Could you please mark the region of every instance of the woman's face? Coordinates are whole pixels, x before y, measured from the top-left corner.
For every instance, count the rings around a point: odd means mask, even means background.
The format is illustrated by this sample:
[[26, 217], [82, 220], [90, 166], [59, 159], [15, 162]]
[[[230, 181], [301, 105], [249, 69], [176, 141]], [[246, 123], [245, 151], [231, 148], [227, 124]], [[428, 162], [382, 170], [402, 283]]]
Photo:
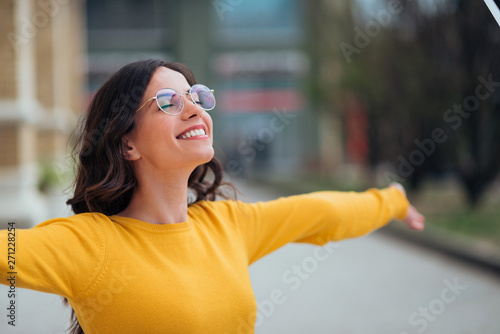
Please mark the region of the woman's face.
[[[155, 100], [150, 101], [136, 113], [136, 125], [132, 132], [125, 137], [125, 155], [127, 159], [148, 167], [148, 169], [169, 170], [173, 167], [183, 167], [192, 169], [211, 160], [214, 154], [213, 145], [212, 120], [209, 114], [198, 105], [193, 104], [189, 95], [183, 95], [184, 107], [181, 113], [177, 115], [170, 115], [160, 110]], [[173, 88], [181, 94], [190, 90], [190, 86], [185, 77], [180, 73], [164, 67], [160, 67], [155, 72], [146, 90], [140, 105], [155, 95], [158, 90], [164, 88]], [[203, 129], [205, 134], [188, 137], [182, 135], [193, 126], [197, 129]]]

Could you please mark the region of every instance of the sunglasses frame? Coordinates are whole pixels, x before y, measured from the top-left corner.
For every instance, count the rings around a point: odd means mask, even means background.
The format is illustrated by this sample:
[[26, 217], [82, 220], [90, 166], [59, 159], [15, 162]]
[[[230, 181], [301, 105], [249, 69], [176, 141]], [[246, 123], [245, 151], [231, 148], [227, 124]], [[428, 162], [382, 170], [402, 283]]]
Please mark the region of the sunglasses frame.
[[[184, 100], [182, 97], [186, 94], [190, 96], [191, 101], [194, 105], [198, 104], [193, 100], [192, 95], [192, 91], [194, 87], [199, 86], [206, 88], [214, 97], [214, 105], [212, 108], [206, 109], [199, 105], [203, 110], [208, 111], [212, 110], [215, 108], [216, 104], [216, 100], [214, 94], [215, 91], [202, 84], [194, 84], [196, 85], [191, 86], [188, 92], [180, 93], [176, 90], [172, 88], [162, 88], [158, 90], [155, 94], [155, 96], [149, 99], [142, 105], [138, 108], [136, 112], [140, 111], [146, 104], [153, 100], [156, 100], [156, 102], [159, 108], [166, 114], [174, 116], [180, 114], [184, 109]], [[158, 100], [158, 94], [160, 91], [167, 90], [165, 89], [171, 90], [178, 94], [180, 96], [181, 106], [180, 111], [176, 113], [170, 113], [165, 110], [159, 105]]]

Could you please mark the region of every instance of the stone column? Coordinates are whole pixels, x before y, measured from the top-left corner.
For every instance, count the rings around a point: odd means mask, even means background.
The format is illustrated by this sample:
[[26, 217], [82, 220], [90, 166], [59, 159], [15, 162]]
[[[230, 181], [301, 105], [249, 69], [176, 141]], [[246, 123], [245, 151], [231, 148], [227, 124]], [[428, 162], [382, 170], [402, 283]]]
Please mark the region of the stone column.
[[0, 49], [1, 68], [0, 101], [0, 220], [15, 220], [18, 227], [28, 227], [34, 223], [47, 218], [46, 211], [37, 188], [38, 180], [38, 174], [36, 160], [36, 126], [41, 108], [36, 98], [35, 89], [35, 78], [34, 39], [36, 35], [37, 29], [32, 22], [33, 16], [33, 0], [5, 0], [0, 3], [3, 25], [1, 35], [3, 39]]
[[39, 29], [36, 44], [37, 97], [43, 107], [44, 115], [40, 121], [38, 129], [38, 159], [40, 163], [47, 164], [51, 163], [57, 167], [66, 164], [67, 156], [69, 150], [68, 143], [68, 135], [75, 125], [76, 111], [82, 111], [81, 96], [83, 89], [82, 56], [83, 52], [82, 33], [82, 16], [83, 10], [81, 1], [58, 0], [46, 1], [52, 5], [46, 9], [38, 4], [38, 8], [44, 11], [51, 20]]
[[56, 169], [64, 165], [67, 152], [68, 133], [74, 127], [75, 109], [80, 111], [83, 87], [81, 58], [82, 52], [83, 29], [81, 24], [83, 15], [82, 2], [77, 0], [5, 0], [0, 2], [0, 12], [2, 23], [0, 36], [4, 36], [0, 46], [0, 116], [0, 221], [14, 220], [20, 228], [32, 226], [53, 217], [54, 211], [50, 201], [39, 190], [40, 164], [44, 163]]

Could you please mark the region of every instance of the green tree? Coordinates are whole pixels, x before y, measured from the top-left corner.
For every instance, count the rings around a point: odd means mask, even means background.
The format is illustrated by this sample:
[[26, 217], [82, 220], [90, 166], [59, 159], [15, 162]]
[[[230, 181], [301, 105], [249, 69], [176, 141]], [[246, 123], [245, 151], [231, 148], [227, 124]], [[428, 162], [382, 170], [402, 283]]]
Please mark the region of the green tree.
[[[370, 132], [370, 163], [372, 167], [389, 160], [400, 169], [399, 176], [416, 189], [425, 177], [447, 173], [454, 173], [462, 183], [472, 205], [477, 204], [484, 192], [498, 174], [500, 167], [500, 98], [499, 86], [475, 111], [462, 115], [448, 109], [471, 100], [466, 98], [474, 95], [479, 84], [478, 77], [498, 79], [498, 61], [500, 54], [500, 30], [482, 1], [451, 0], [435, 2], [435, 7], [427, 8], [414, 1], [404, 0], [402, 4], [402, 11], [396, 15], [392, 15], [390, 24], [381, 27], [380, 33], [368, 35], [366, 23], [376, 18], [359, 18], [360, 7], [353, 7], [353, 16], [358, 18], [352, 25], [358, 29], [346, 30], [345, 40], [354, 41], [364, 32], [369, 38], [369, 44], [352, 54], [352, 62], [346, 62], [342, 76], [342, 91], [346, 94], [354, 93], [369, 106]], [[447, 140], [432, 143], [435, 129], [444, 129], [441, 137]], [[391, 3], [387, 0], [380, 10], [388, 9]], [[449, 121], [452, 115], [456, 121]]]

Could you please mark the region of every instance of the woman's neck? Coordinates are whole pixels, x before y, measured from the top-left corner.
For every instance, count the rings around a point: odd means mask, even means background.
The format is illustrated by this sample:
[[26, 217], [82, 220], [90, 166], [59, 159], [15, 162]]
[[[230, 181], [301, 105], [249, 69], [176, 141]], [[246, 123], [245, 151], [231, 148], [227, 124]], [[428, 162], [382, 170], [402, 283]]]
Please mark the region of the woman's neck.
[[165, 174], [153, 176], [141, 177], [137, 175], [138, 183], [134, 190], [131, 200], [127, 208], [118, 214], [120, 216], [128, 217], [154, 224], [168, 224], [179, 223], [187, 221], [187, 206], [188, 180], [190, 173], [178, 171], [176, 172], [170, 171], [167, 176]]

